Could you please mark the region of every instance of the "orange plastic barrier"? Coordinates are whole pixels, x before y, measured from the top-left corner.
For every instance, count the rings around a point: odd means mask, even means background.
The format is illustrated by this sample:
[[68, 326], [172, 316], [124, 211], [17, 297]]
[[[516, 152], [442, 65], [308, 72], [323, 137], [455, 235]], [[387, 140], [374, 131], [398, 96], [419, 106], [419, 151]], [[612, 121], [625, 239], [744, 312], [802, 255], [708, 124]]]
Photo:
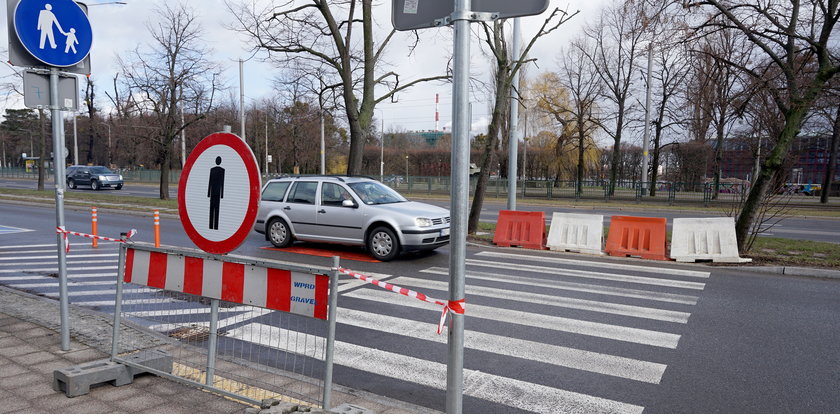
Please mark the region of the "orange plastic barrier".
[[496, 245], [507, 247], [518, 246], [531, 249], [545, 249], [546, 234], [544, 216], [544, 212], [530, 212], [504, 210], [500, 211], [493, 242]]
[[635, 217], [627, 216], [612, 216], [605, 252], [611, 256], [637, 256], [645, 259], [656, 260], [668, 260], [666, 256], [666, 231], [667, 219], [663, 218]]

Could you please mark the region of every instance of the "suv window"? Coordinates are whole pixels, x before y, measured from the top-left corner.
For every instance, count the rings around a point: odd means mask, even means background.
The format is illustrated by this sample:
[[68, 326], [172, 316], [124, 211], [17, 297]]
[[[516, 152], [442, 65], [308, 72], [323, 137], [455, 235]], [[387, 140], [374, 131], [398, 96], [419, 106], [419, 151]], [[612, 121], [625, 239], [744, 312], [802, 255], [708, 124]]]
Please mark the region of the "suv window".
[[267, 185], [263, 191], [262, 196], [262, 201], [273, 201], [277, 202], [282, 201], [285, 194], [290, 184], [289, 182], [272, 182]]
[[327, 206], [342, 206], [343, 200], [352, 200], [352, 197], [348, 191], [340, 185], [333, 183], [322, 183], [321, 204]]
[[287, 198], [287, 202], [292, 203], [315, 204], [316, 193], [317, 189], [317, 182], [295, 182], [291, 189]]

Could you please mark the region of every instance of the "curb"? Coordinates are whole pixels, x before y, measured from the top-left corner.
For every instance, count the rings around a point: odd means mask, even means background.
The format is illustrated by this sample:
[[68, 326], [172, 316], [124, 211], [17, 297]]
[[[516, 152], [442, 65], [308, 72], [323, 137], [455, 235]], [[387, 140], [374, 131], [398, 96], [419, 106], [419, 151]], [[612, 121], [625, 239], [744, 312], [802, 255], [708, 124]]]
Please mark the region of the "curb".
[[840, 279], [840, 270], [823, 269], [802, 267], [786, 266], [722, 266], [723, 268], [740, 270], [755, 273], [762, 273], [782, 275], [832, 279]]

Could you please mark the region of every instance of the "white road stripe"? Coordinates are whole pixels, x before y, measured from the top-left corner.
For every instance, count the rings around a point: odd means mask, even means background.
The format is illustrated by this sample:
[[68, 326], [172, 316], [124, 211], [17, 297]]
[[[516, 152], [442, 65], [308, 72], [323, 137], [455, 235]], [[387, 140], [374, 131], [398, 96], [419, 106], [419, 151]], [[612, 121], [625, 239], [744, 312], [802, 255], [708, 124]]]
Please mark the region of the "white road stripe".
[[[526, 285], [543, 285], [550, 288], [564, 290], [599, 294], [604, 295], [634, 298], [691, 305], [696, 305], [699, 297], [693, 296], [615, 287], [578, 283], [508, 275], [504, 274], [483, 272], [479, 273], [474, 273], [467, 271], [466, 278]], [[421, 270], [422, 273], [449, 275], [448, 269], [437, 267]]]
[[[182, 302], [176, 299], [168, 298], [164, 298], [162, 299], [151, 299], [123, 300], [122, 304], [123, 306], [136, 305], [145, 305], [158, 304], [171, 303]], [[94, 301], [76, 302], [72, 302], [73, 305], [85, 306], [89, 307], [98, 306], [114, 306], [115, 302], [114, 300], [106, 301]]]
[[[0, 280], [9, 281], [39, 280], [57, 280], [56, 278], [42, 275], [0, 275]], [[116, 273], [104, 273], [82, 274], [76, 274], [68, 273], [68, 280], [79, 279], [94, 278], [109, 277], [114, 279], [111, 283], [116, 283]]]
[[[151, 311], [126, 312], [136, 317], [151, 317], [174, 316], [194, 315], [203, 314], [209, 314], [212, 310], [209, 308], [188, 308], [184, 309], [159, 310]], [[244, 312], [253, 309], [251, 306], [238, 306], [240, 307], [226, 308], [220, 308], [218, 313]]]
[[[467, 297], [466, 312], [467, 317], [486, 319], [493, 322], [503, 322], [555, 331], [559, 331], [614, 340], [673, 349], [677, 347], [681, 335], [648, 330], [586, 321], [498, 308], [494, 307], [470, 304]], [[344, 295], [348, 297], [415, 308], [434, 310], [438, 313], [442, 310], [438, 306], [389, 292], [370, 289], [361, 289]]]
[[[25, 288], [30, 289], [37, 288], [58, 286], [58, 282], [57, 281], [50, 283], [19, 283], [9, 284], [6, 286], [17, 288]], [[105, 281], [83, 282], [75, 282], [71, 280], [67, 282], [68, 287], [92, 286], [115, 285], [115, 281]]]
[[0, 251], [0, 256], [5, 255], [10, 255], [31, 254], [35, 254], [52, 253], [57, 255], [57, 248], [54, 244], [53, 249], [45, 250], [32, 250], [10, 251]]
[[[0, 260], [21, 260], [44, 259], [51, 259], [57, 261], [57, 255], [49, 255], [47, 256], [29, 256], [7, 257], [9, 258], [0, 257]], [[116, 257], [120, 254], [116, 253], [104, 253], [100, 254], [92, 254], [68, 255], [65, 257], [69, 260], [79, 258], [106, 257]]]
[[[12, 270], [8, 269], [0, 269], [0, 274], [20, 273], [21, 272], [27, 273], [44, 272], [58, 272], [58, 268], [33, 268], [24, 270], [16, 269]], [[89, 267], [79, 267], [73, 269], [75, 270], [116, 270], [119, 266], [93, 266]]]
[[[472, 349], [513, 357], [606, 375], [656, 384], [660, 382], [667, 365], [662, 364], [541, 343], [467, 330], [465, 334], [465, 347]], [[422, 340], [428, 340], [444, 344], [447, 343], [447, 336], [435, 334], [437, 325], [343, 308], [339, 308], [336, 322], [344, 324]]]
[[484, 251], [476, 254], [478, 256], [509, 259], [535, 261], [549, 263], [589, 267], [596, 267], [610, 269], [619, 269], [645, 273], [666, 274], [678, 276], [685, 276], [701, 278], [708, 278], [711, 274], [708, 272], [660, 267], [652, 267], [632, 265], [625, 264], [568, 259], [553, 257], [537, 256], [490, 251]]
[[22, 245], [4, 246], [0, 246], [0, 250], [27, 248], [51, 247], [57, 248], [56, 242], [51, 244], [32, 244]]
[[[231, 317], [220, 319], [217, 324], [218, 330], [234, 324], [245, 322], [254, 318], [273, 312], [272, 310], [251, 307], [247, 306], [248, 312]], [[185, 324], [171, 323], [166, 323], [164, 324], [152, 325], [148, 328], [159, 332], [165, 332], [184, 327]], [[209, 322], [191, 322], [190, 325], [205, 327], [209, 327]], [[232, 309], [239, 309], [238, 307]]]
[[[80, 265], [99, 264], [116, 263], [116, 260], [112, 259], [107, 260], [67, 260], [66, 263], [68, 269], [75, 266]], [[11, 263], [0, 263], [0, 267], [17, 266], [21, 266], [29, 264], [27, 263], [18, 263], [15, 262]], [[39, 261], [38, 265], [58, 265], [57, 259], [53, 261]]]
[[490, 267], [496, 269], [503, 269], [535, 272], [556, 275], [613, 281], [640, 284], [678, 288], [685, 289], [702, 290], [706, 287], [704, 283], [697, 282], [683, 281], [637, 276], [631, 276], [619, 274], [586, 271], [539, 266], [490, 261], [467, 259], [466, 264], [470, 266]]
[[[639, 414], [643, 411], [642, 407], [500, 376], [485, 373], [469, 369], [464, 369], [464, 395], [481, 399], [531, 412], [546, 412], [631, 413]], [[340, 365], [441, 390], [446, 390], [447, 365], [348, 343], [336, 341], [334, 362]], [[232, 331], [228, 336], [282, 349], [286, 338], [297, 333], [270, 326], [258, 324], [251, 324]], [[323, 338], [318, 338], [314, 343], [307, 343], [306, 355], [318, 355], [319, 350], [324, 348]]]
[[[626, 316], [678, 323], [687, 323], [690, 313], [606, 302], [569, 298], [561, 296], [534, 293], [478, 286], [468, 285], [465, 292], [469, 295], [474, 295], [559, 307]], [[448, 282], [429, 281], [421, 279], [406, 277], [400, 277], [393, 283], [403, 286], [408, 285], [418, 287], [414, 290], [431, 289], [447, 292], [449, 286]]]

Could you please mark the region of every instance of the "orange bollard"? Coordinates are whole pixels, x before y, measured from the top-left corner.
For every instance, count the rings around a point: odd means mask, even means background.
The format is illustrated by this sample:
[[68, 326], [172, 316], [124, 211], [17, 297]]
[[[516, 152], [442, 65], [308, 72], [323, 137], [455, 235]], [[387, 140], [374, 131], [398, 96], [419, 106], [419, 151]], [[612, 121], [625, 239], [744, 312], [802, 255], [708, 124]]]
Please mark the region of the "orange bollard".
[[158, 248], [160, 247], [160, 225], [159, 210], [154, 210], [154, 235], [155, 247]]
[[[97, 234], [97, 208], [95, 207], [91, 207], [92, 221], [92, 227], [91, 234], [94, 236], [98, 235]], [[92, 240], [92, 247], [97, 249], [98, 245], [98, 241], [95, 237]]]

